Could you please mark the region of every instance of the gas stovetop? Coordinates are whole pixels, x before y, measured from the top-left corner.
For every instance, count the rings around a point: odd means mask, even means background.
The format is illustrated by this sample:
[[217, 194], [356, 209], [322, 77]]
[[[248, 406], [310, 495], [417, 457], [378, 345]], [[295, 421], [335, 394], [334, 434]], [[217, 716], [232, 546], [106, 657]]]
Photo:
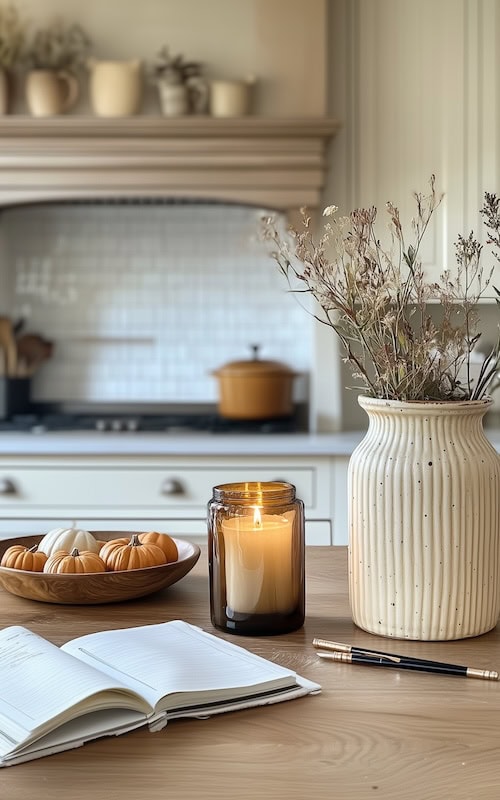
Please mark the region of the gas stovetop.
[[54, 431], [96, 431], [108, 433], [158, 432], [179, 433], [197, 432], [218, 433], [289, 433], [297, 431], [297, 424], [294, 417], [264, 420], [232, 420], [223, 418], [215, 413], [200, 414], [178, 413], [156, 414], [84, 414], [48, 413], [38, 414], [15, 415], [10, 419], [0, 421], [0, 431], [44, 433]]

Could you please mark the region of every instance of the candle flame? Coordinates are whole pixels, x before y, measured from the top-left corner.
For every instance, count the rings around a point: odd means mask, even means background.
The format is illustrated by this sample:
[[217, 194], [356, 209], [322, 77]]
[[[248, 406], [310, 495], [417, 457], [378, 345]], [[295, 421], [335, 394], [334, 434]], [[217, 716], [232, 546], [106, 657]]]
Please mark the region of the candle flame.
[[262, 526], [262, 521], [261, 512], [259, 507], [254, 507], [254, 524], [256, 528], [261, 528]]

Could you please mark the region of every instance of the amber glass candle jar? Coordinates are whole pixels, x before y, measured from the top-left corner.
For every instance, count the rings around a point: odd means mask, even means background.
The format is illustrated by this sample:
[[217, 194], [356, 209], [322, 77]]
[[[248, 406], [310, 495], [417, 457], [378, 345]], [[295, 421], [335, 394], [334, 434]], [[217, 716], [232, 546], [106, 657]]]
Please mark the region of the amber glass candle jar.
[[295, 487], [287, 482], [268, 482], [231, 483], [214, 487], [213, 496], [208, 505], [209, 560], [211, 618], [214, 626], [227, 632], [251, 635], [269, 635], [290, 632], [302, 626], [305, 611], [304, 522], [304, 507], [302, 501], [296, 498]]

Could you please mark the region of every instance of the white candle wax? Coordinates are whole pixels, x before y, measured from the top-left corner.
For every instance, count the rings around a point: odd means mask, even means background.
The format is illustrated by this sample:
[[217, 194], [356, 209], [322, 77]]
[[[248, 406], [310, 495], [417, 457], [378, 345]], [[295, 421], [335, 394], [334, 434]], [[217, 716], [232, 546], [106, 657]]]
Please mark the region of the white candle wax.
[[226, 606], [234, 612], [257, 614], [288, 613], [297, 606], [297, 591], [294, 585], [292, 570], [293, 555], [292, 551], [294, 510], [286, 515], [263, 515], [235, 517], [221, 521], [225, 552], [226, 592]]

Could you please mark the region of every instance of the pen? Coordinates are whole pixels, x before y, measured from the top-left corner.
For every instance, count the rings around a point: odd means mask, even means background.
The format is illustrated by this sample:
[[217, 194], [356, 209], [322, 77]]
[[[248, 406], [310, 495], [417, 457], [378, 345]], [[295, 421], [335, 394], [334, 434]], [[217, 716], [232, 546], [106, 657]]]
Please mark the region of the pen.
[[499, 681], [499, 672], [492, 670], [482, 670], [464, 666], [416, 658], [378, 651], [373, 651], [363, 648], [357, 648], [353, 646], [321, 639], [313, 639], [313, 647], [322, 648], [327, 652], [318, 652], [318, 656], [324, 659], [342, 663], [347, 663], [395, 668], [478, 679]]

